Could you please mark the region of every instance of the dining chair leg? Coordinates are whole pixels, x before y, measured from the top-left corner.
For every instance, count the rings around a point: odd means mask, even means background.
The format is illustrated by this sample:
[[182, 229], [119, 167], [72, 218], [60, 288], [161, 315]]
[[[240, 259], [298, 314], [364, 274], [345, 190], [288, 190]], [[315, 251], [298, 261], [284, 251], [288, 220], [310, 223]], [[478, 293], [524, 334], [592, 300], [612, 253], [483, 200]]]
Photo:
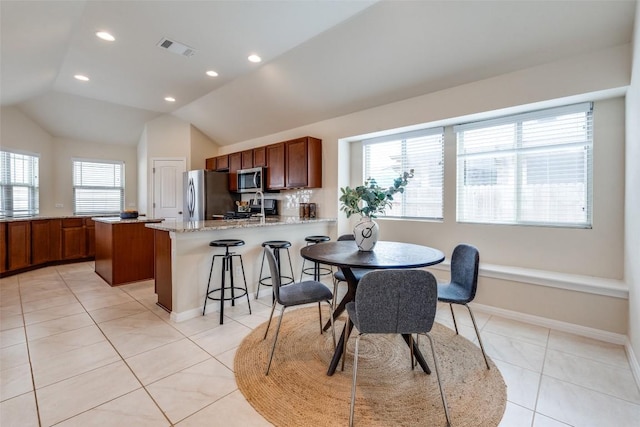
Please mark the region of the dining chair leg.
[[[334, 318], [334, 312], [331, 301], [328, 300], [326, 301], [329, 306], [330, 314], [330, 319], [332, 331], [333, 348], [335, 353], [336, 346], [337, 346], [335, 333]], [[322, 322], [321, 321], [321, 326], [322, 326]], [[321, 332], [322, 330], [322, 328], [321, 327]]]
[[267, 326], [263, 340], [266, 339], [269, 329], [275, 309], [276, 305], [276, 303], [277, 302], [273, 301], [272, 308]]
[[458, 334], [458, 331], [457, 324], [454, 312], [453, 307], [451, 303], [449, 303], [450, 309], [452, 316], [453, 321], [456, 334]]
[[485, 362], [487, 369], [490, 369], [490, 367], [483, 345], [477, 325], [472, 311], [468, 304], [464, 304], [467, 308], [469, 312], [479, 343]]
[[351, 398], [350, 411], [349, 422], [349, 426], [352, 427], [353, 425], [354, 419], [355, 399], [356, 389], [357, 367], [359, 347], [359, 341], [362, 335], [359, 333], [356, 339], [355, 346], [354, 360], [353, 371], [352, 383]]
[[413, 371], [415, 366], [414, 357], [414, 341], [413, 336], [414, 335], [410, 334], [410, 345], [411, 363], [411, 368]]
[[278, 336], [282, 321], [284, 313], [284, 312], [286, 308], [287, 307], [283, 306], [282, 309], [278, 323], [274, 339], [270, 356], [268, 364], [265, 375], [269, 375], [270, 368], [274, 354]]
[[436, 374], [443, 404], [447, 423], [447, 427], [451, 425], [449, 412], [445, 394], [442, 384], [440, 370], [439, 372], [439, 367], [438, 358], [435, 349], [434, 343], [432, 337], [428, 333], [424, 335], [426, 335], [429, 339], [433, 357]]
[[320, 332], [321, 336], [323, 332], [322, 318], [321, 309], [321, 304], [319, 300], [318, 302], [319, 319], [320, 325]]
[[342, 352], [342, 357], [341, 370], [344, 371], [345, 360], [346, 356], [348, 339], [350, 335], [351, 331], [353, 327], [353, 323], [349, 321], [348, 315], [347, 317], [347, 321], [345, 325], [344, 335], [344, 340]]

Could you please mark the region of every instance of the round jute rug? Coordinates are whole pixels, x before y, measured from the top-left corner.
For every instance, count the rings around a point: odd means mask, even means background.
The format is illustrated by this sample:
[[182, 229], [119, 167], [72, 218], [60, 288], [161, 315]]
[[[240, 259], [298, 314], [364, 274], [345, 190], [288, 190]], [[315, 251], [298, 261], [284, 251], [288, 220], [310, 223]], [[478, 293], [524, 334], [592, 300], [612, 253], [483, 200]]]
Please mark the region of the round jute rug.
[[[317, 306], [285, 311], [274, 358], [269, 375], [264, 375], [278, 319], [274, 318], [267, 339], [263, 340], [266, 322], [244, 339], [235, 356], [235, 375], [240, 390], [255, 409], [275, 426], [344, 426], [348, 424], [352, 374], [353, 352], [357, 330], [353, 332], [347, 344], [347, 355], [344, 371], [339, 367], [333, 377], [326, 374], [333, 351], [330, 332], [320, 335]], [[360, 342], [355, 414], [355, 424], [362, 426], [445, 426], [446, 422], [428, 339], [421, 336], [420, 347], [433, 373], [427, 376], [419, 367], [411, 371], [409, 348], [399, 335], [365, 335]], [[506, 387], [498, 368], [490, 361], [491, 370], [487, 370], [479, 347], [437, 322], [432, 329], [440, 364], [440, 369], [453, 427], [497, 426], [502, 418], [506, 403]], [[336, 336], [342, 330], [343, 322], [337, 321]]]

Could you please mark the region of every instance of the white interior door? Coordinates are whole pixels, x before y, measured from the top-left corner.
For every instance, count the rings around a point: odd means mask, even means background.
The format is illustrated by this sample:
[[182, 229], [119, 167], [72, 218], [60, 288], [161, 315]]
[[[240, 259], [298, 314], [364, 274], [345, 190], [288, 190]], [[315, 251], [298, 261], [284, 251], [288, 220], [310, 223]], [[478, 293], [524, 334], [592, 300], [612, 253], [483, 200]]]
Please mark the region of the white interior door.
[[153, 160], [153, 186], [154, 190], [153, 205], [153, 217], [168, 220], [182, 221], [183, 199], [183, 174], [186, 170], [186, 161], [183, 159], [164, 159], [162, 160]]

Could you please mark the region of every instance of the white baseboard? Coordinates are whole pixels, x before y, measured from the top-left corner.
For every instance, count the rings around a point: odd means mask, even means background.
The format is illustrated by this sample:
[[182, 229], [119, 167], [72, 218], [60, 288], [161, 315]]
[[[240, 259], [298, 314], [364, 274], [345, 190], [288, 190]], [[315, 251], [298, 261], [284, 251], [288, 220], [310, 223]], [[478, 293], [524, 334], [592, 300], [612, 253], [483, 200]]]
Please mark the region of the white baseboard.
[[640, 364], [638, 359], [635, 354], [632, 346], [628, 338], [625, 343], [625, 348], [631, 369], [635, 379], [637, 385], [640, 389]]
[[628, 339], [626, 335], [601, 330], [547, 318], [518, 312], [476, 303], [471, 303], [472, 308], [477, 311], [495, 315], [535, 325], [549, 328], [586, 337], [618, 345], [626, 345]]
[[634, 352], [628, 337], [624, 335], [582, 326], [560, 321], [489, 306], [475, 303], [470, 303], [474, 311], [481, 312], [544, 327], [578, 335], [610, 343], [624, 346], [632, 373], [635, 380], [636, 384], [640, 389], [640, 363]]

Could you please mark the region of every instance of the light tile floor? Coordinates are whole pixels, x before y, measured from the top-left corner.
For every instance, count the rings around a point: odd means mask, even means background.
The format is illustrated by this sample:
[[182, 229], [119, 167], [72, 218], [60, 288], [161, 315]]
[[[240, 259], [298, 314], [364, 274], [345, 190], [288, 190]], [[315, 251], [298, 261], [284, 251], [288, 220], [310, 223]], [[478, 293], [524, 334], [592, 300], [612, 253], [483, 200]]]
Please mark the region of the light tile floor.
[[[252, 304], [253, 314], [249, 315], [245, 304], [228, 310], [224, 325], [219, 325], [216, 313], [178, 323], [170, 323], [168, 314], [157, 306], [152, 280], [111, 288], [93, 272], [93, 263], [79, 263], [41, 269], [0, 280], [0, 426], [51, 426], [258, 426], [269, 425], [247, 402], [237, 387], [233, 372], [235, 350], [250, 331], [268, 319], [271, 297], [262, 298]], [[486, 350], [500, 370], [508, 386], [508, 403], [501, 426], [557, 427], [576, 426], [638, 426], [640, 422], [640, 396], [623, 347], [476, 312]], [[462, 335], [477, 343], [469, 317], [462, 307], [457, 317]], [[451, 316], [447, 306], [441, 306], [436, 320], [452, 328]]]

